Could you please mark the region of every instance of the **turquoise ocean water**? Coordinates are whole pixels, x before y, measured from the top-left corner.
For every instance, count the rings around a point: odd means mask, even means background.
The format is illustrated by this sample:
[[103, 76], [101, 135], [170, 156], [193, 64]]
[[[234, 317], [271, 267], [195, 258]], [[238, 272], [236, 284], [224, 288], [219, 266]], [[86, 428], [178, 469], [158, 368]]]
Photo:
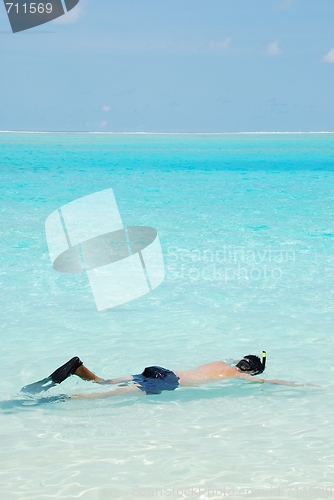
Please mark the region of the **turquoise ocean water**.
[[[334, 258], [334, 134], [194, 134], [186, 135], [1, 133], [1, 382], [0, 394], [1, 448], [1, 499], [67, 499], [98, 500], [143, 498], [334, 498], [334, 382]], [[50, 213], [74, 199], [112, 187], [125, 225], [148, 225], [158, 229], [166, 270], [166, 279], [156, 290], [132, 302], [98, 313], [85, 274], [58, 274], [50, 264], [43, 223]], [[268, 351], [266, 378], [318, 383], [322, 388], [276, 386], [227, 381], [145, 397], [54, 401], [20, 394], [20, 387], [48, 375], [72, 356], [79, 355], [88, 367], [105, 378], [140, 372], [145, 366], [156, 364], [179, 370], [220, 359], [237, 360], [247, 353], [260, 355], [262, 348]], [[93, 392], [97, 387], [73, 377], [44, 396]]]

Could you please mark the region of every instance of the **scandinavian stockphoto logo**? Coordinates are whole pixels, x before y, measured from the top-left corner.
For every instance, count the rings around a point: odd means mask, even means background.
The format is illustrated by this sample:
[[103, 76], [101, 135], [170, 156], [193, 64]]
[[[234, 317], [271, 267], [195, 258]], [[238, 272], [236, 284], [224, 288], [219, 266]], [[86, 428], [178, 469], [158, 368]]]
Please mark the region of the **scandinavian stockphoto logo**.
[[19, 32], [25, 30], [35, 27], [53, 20], [63, 15], [74, 8], [79, 2], [79, 0], [52, 0], [42, 1], [18, 0], [11, 2], [4, 0], [4, 2], [13, 33]]
[[148, 293], [163, 282], [165, 275], [164, 265], [161, 247], [156, 229], [146, 226], [132, 226], [124, 227], [121, 218], [112, 189], [108, 189], [77, 199], [61, 207], [50, 215], [45, 221], [46, 235], [51, 263], [54, 269], [63, 273], [81, 273], [86, 271], [98, 311], [111, 308], [131, 301]]

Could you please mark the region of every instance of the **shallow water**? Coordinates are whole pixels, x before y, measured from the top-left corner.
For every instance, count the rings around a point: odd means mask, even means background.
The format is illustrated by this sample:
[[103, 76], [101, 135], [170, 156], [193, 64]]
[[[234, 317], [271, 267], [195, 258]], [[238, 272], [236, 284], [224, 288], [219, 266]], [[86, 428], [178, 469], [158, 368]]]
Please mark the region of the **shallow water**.
[[[1, 229], [1, 286], [2, 348], [0, 409], [2, 466], [0, 491], [5, 499], [81, 498], [87, 500], [144, 498], [148, 497], [195, 498], [334, 498], [333, 456], [333, 300], [334, 186], [333, 134], [217, 134], [213, 135], [49, 134], [1, 133], [2, 222]], [[135, 301], [98, 313], [85, 274], [59, 274], [51, 267], [43, 224], [50, 213], [72, 200], [112, 187], [125, 225], [148, 225], [158, 230], [166, 268], [166, 279], [157, 289]], [[177, 370], [220, 359], [237, 360], [247, 353], [258, 354], [266, 348], [268, 359], [265, 377], [316, 383], [322, 388], [276, 386], [226, 381], [196, 388], [184, 388], [157, 396], [77, 400], [57, 399], [56, 395], [93, 392], [96, 387], [73, 377], [43, 395], [29, 398], [18, 391], [24, 385], [44, 377], [75, 354], [103, 378], [141, 372], [144, 366], [156, 364]]]

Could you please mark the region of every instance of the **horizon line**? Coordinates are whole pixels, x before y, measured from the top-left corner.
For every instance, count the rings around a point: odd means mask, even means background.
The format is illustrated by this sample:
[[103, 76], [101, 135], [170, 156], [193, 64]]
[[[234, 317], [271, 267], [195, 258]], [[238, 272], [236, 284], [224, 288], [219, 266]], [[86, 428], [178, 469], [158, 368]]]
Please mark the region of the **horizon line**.
[[330, 134], [334, 133], [334, 131], [250, 131], [228, 132], [146, 132], [142, 131], [138, 132], [132, 131], [85, 131], [40, 131], [18, 130], [0, 130], [0, 133], [10, 133], [33, 134], [88, 134], [111, 135], [227, 135], [250, 134]]

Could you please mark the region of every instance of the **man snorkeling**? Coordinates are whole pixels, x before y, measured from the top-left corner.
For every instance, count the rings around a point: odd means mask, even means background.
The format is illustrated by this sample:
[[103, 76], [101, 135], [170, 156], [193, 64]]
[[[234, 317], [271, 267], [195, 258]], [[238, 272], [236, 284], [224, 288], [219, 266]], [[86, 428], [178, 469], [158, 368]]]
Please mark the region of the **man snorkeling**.
[[165, 390], [174, 390], [180, 386], [194, 386], [217, 380], [236, 378], [254, 382], [295, 386], [301, 385], [293, 382], [275, 380], [255, 379], [254, 376], [263, 373], [266, 363], [266, 351], [262, 353], [262, 362], [258, 356], [252, 355], [247, 355], [234, 366], [222, 361], [217, 361], [202, 365], [194, 369], [187, 370], [173, 371], [157, 366], [146, 367], [142, 373], [113, 379], [103, 379], [97, 376], [88, 369], [78, 357], [73, 358], [56, 370], [49, 377], [21, 388], [23, 392], [33, 393], [37, 394], [61, 383], [71, 375], [75, 375], [86, 381], [91, 381], [103, 385], [112, 385], [121, 384], [118, 388], [108, 392], [96, 393], [81, 395], [74, 395], [70, 398], [80, 399], [85, 398], [102, 398], [133, 393], [152, 394], [159, 394]]

